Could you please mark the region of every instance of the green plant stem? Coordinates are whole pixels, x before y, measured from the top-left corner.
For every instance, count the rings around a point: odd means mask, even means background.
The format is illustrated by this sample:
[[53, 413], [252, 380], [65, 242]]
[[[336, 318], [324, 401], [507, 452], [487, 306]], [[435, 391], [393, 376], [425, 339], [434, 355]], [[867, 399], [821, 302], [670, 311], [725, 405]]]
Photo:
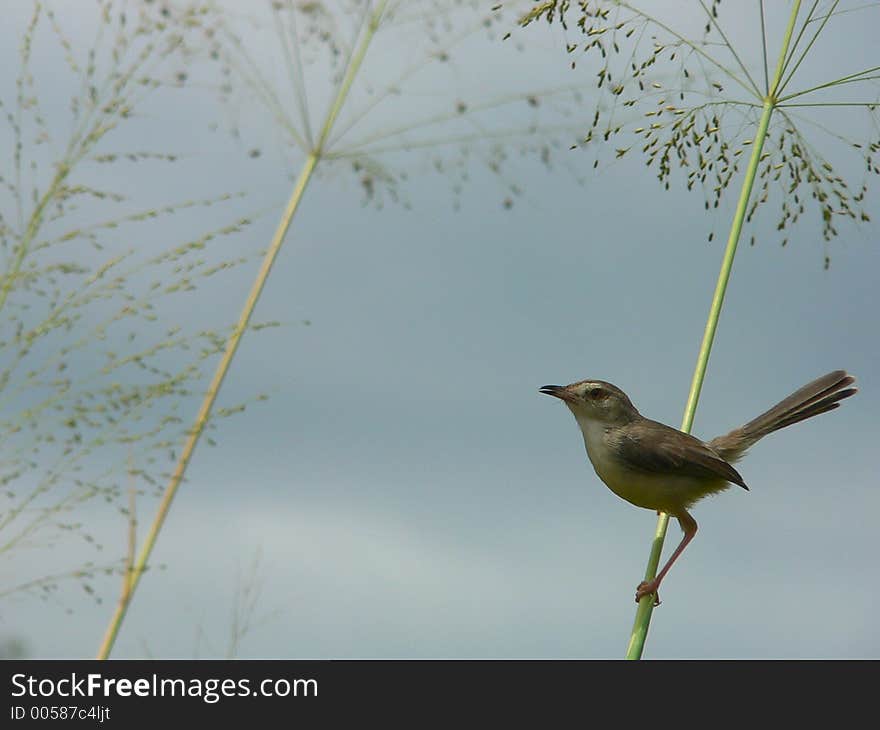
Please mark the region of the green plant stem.
[[267, 251], [242, 311], [238, 322], [231, 335], [185, 442], [175, 469], [165, 489], [157, 511], [136, 561], [127, 570], [122, 592], [97, 654], [97, 659], [106, 659], [110, 655], [121, 626], [175, 496], [209, 417], [215, 401], [285, 237], [318, 162], [324, 154], [324, 145], [331, 131], [365, 56], [370, 43], [377, 29], [388, 1], [382, 0], [371, 15], [360, 44], [350, 60], [345, 75], [327, 114], [317, 141], [307, 157], [273, 238]]
[[[701, 344], [681, 427], [682, 431], [687, 432], [691, 430], [712, 347], [743, 223], [747, 213], [748, 205], [772, 114], [778, 102], [777, 96], [790, 42], [801, 3], [797, 0], [793, 5], [772, 83], [764, 102], [749, 161], [727, 243]], [[641, 659], [653, 609], [653, 595], [647, 595], [640, 599], [626, 655], [626, 659]], [[662, 512], [659, 517], [645, 574], [645, 580], [652, 580], [656, 575], [670, 516]]]

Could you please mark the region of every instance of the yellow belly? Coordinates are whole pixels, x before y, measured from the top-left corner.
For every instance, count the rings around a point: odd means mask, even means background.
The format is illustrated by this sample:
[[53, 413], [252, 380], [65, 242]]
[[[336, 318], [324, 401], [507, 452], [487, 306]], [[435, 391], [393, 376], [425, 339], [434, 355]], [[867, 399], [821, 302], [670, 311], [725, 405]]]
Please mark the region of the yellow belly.
[[635, 471], [614, 463], [597, 464], [593, 462], [597, 475], [616, 495], [637, 506], [649, 509], [662, 511], [674, 515], [686, 510], [697, 501], [707, 496], [727, 489], [731, 485], [723, 479], [709, 481], [695, 478]]

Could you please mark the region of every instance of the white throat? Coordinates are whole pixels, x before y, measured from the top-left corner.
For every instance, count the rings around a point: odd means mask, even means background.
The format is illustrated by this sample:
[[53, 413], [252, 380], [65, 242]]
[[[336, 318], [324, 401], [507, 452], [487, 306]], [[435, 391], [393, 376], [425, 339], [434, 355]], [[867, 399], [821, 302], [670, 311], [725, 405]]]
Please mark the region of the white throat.
[[587, 452], [590, 459], [594, 466], [599, 467], [602, 461], [602, 455], [606, 453], [607, 448], [604, 442], [606, 430], [606, 426], [599, 421], [584, 416], [573, 410], [572, 411], [574, 416], [582, 432]]

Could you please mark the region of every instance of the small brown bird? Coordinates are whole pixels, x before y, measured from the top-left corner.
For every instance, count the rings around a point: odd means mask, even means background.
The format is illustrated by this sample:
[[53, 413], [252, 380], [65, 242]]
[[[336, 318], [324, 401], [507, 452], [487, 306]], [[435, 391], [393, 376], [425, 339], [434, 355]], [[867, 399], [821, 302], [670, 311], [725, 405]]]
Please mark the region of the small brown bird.
[[585, 380], [565, 386], [544, 385], [539, 392], [564, 400], [581, 428], [589, 458], [601, 480], [617, 495], [635, 505], [666, 513], [677, 518], [685, 536], [655, 579], [640, 583], [636, 591], [636, 602], [646, 595], [653, 594], [655, 605], [659, 605], [659, 586], [673, 564], [697, 532], [697, 523], [687, 511], [698, 500], [736, 485], [748, 489], [742, 477], [731, 464], [741, 458], [750, 447], [769, 433], [838, 407], [840, 401], [857, 393], [854, 377], [840, 369], [812, 381], [745, 425], [708, 442], [642, 416], [625, 393], [612, 384], [597, 380]]

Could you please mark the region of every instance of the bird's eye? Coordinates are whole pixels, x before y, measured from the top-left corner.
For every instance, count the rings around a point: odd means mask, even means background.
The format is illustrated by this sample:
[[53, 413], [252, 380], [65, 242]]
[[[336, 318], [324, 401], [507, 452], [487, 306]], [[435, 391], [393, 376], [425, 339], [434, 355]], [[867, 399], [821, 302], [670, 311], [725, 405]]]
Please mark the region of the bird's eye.
[[600, 400], [606, 397], [607, 393], [603, 388], [599, 387], [589, 390], [588, 396], [591, 400], [596, 401]]

